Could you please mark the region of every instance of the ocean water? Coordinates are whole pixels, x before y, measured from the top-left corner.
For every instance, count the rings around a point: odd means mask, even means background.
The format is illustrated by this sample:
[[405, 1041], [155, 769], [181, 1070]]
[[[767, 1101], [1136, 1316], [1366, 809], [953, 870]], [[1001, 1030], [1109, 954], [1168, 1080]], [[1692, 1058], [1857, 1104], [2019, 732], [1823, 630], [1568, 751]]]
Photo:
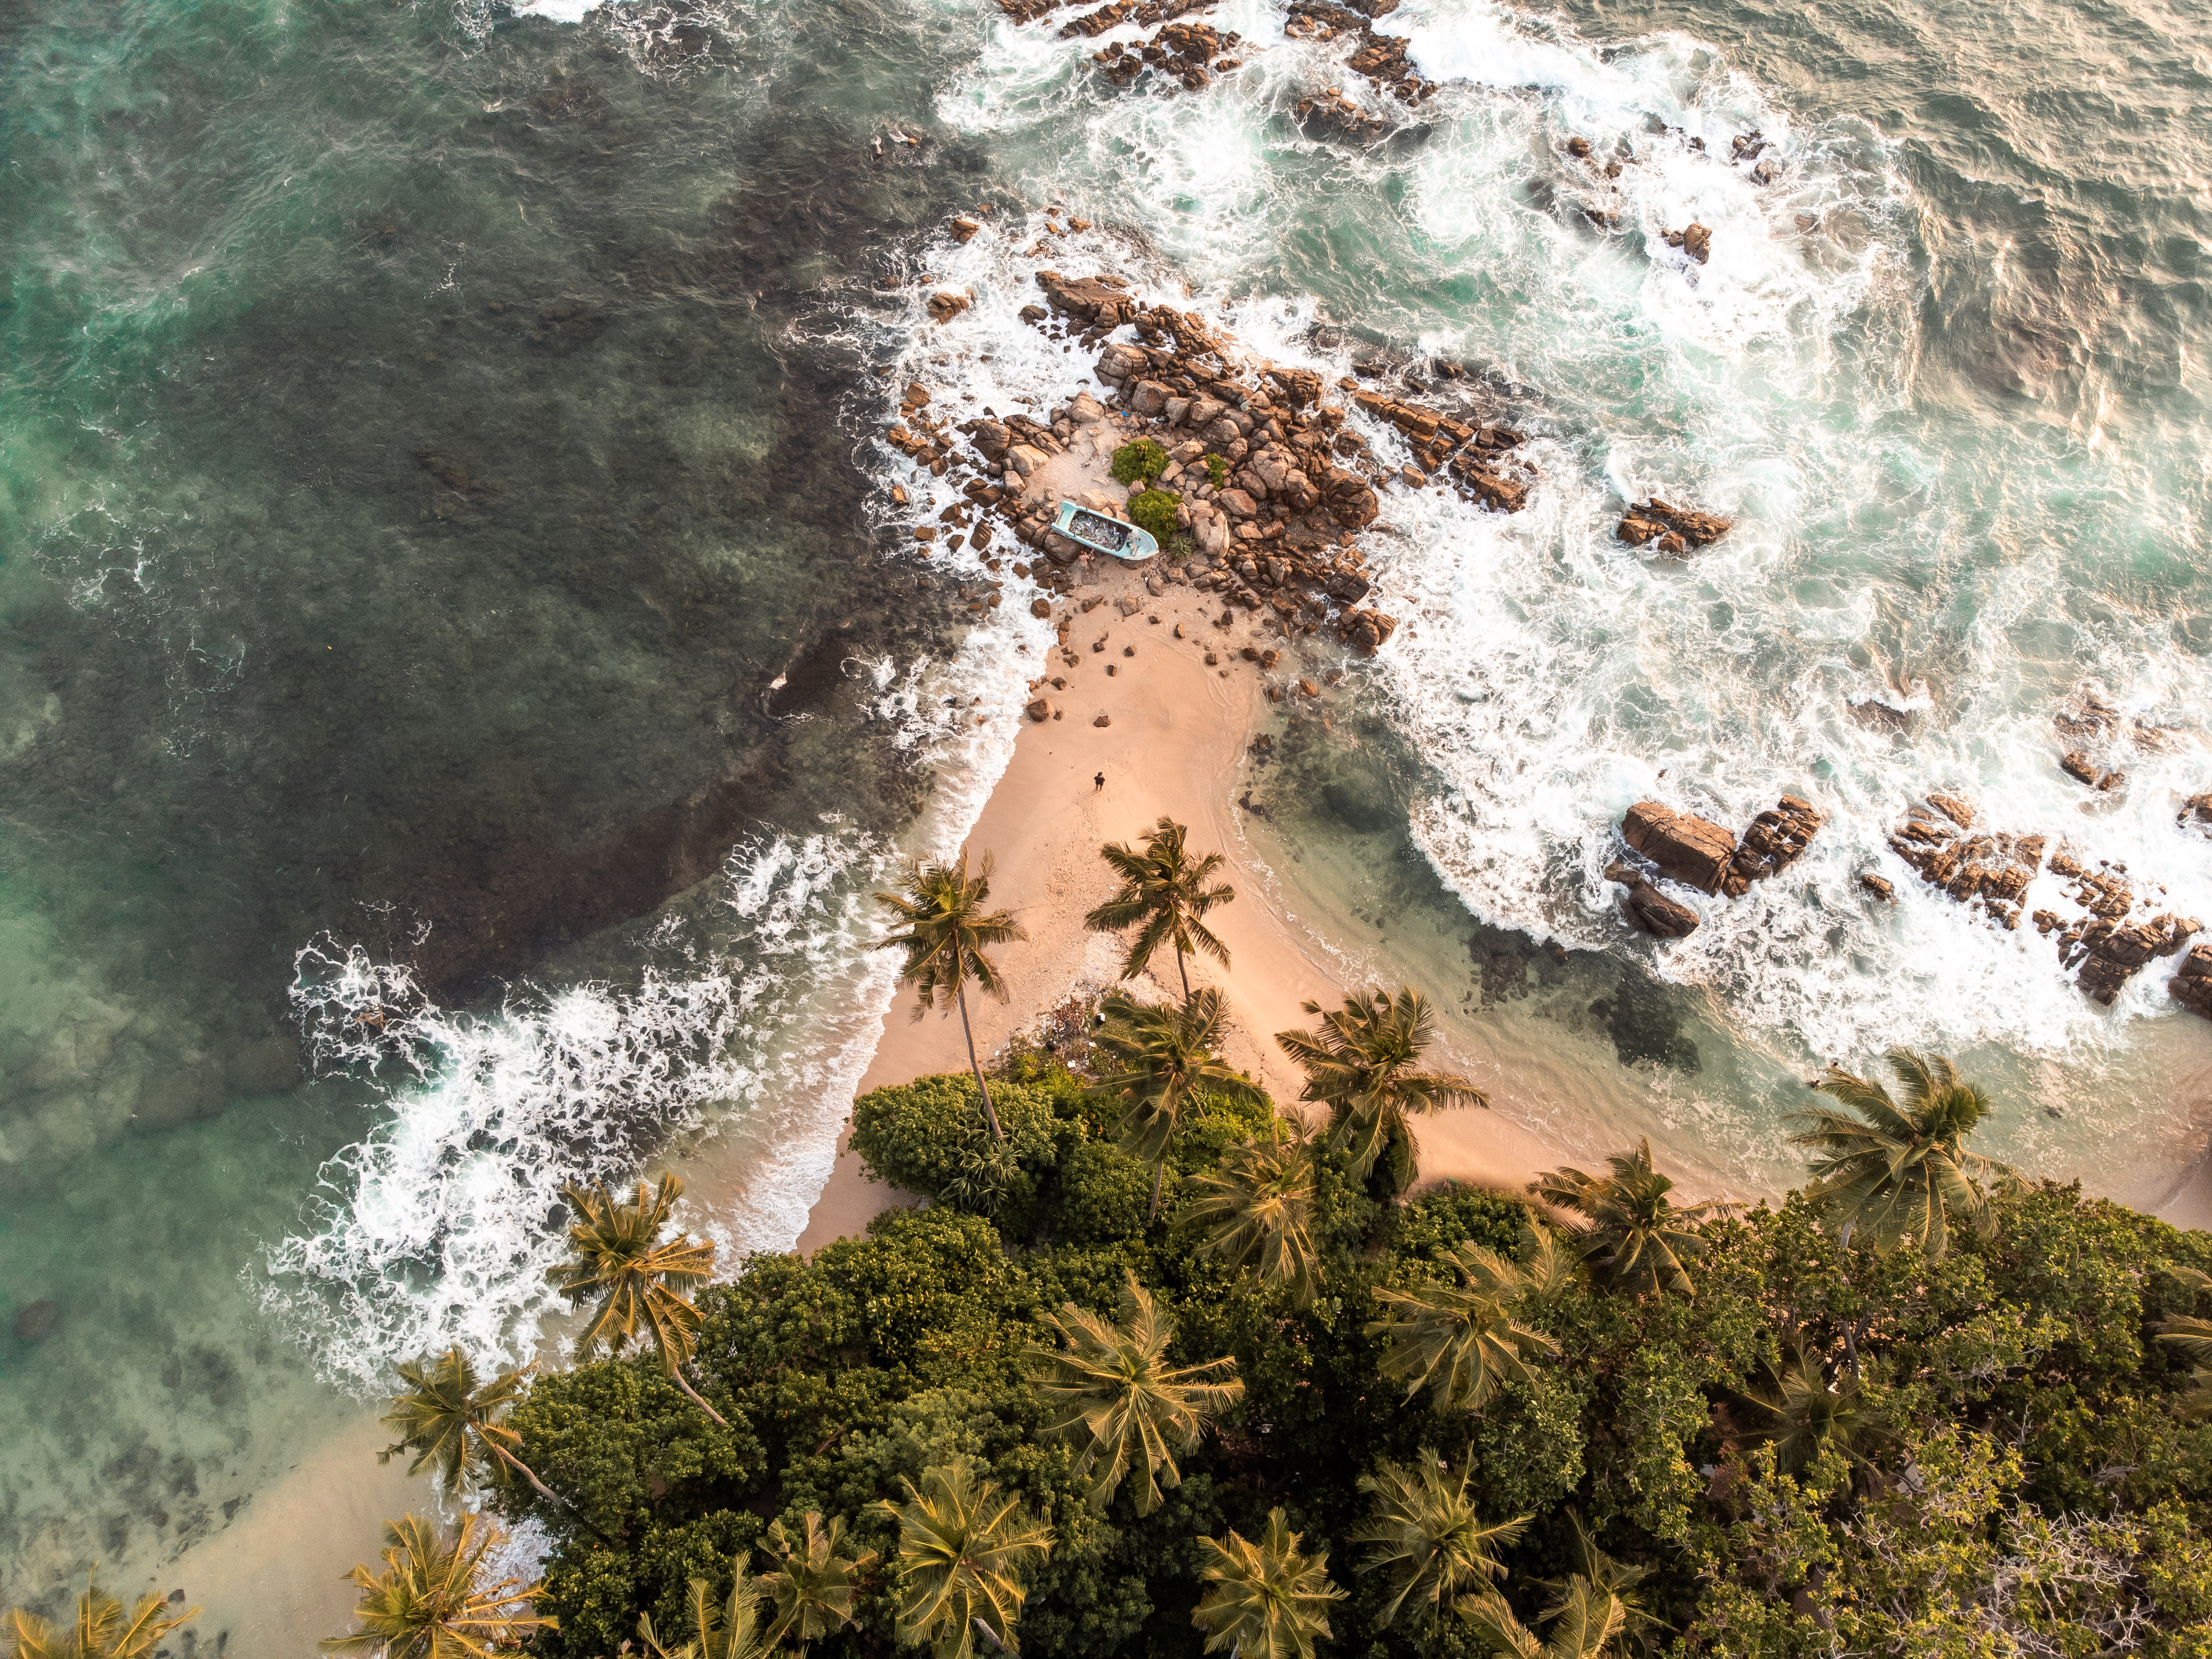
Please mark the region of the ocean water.
[[[2212, 632], [2205, 371], [2212, 39], [2184, 9], [1529, 5], [1410, 0], [1384, 21], [1441, 90], [1413, 111], [1382, 98], [1260, 0], [1221, 0], [1246, 67], [1199, 95], [1106, 87], [1053, 23], [1016, 27], [988, 0], [609, 8], [51, 2], [0, 8], [0, 1600], [52, 1602], [94, 1558], [132, 1583], [237, 1513], [414, 1352], [452, 1338], [517, 1357], [534, 1346], [560, 1184], [702, 1155], [746, 1179], [689, 1218], [736, 1257], [797, 1232], [888, 989], [865, 897], [896, 857], [958, 841], [1002, 763], [1039, 633], [1024, 615], [969, 627], [958, 561], [903, 556], [888, 489], [939, 490], [874, 439], [907, 377], [960, 408], [1054, 402], [1085, 365], [1013, 321], [1038, 264], [1111, 270], [1224, 320], [1260, 352], [1343, 373], [1463, 362], [1462, 394], [1528, 433], [1541, 481], [1511, 519], [1395, 489], [1370, 549], [1399, 638], [1249, 775], [1243, 830], [1278, 896], [1355, 975], [1414, 979], [1449, 1007], [1448, 1048], [1513, 1112], [1593, 1152], [1644, 1132], [1710, 1183], [1758, 1191], [1790, 1177], [1778, 1120], [1817, 1064], [1911, 1041], [1956, 1053], [2003, 1094], [1991, 1151], [2155, 1200], [2203, 1154], [2212, 1036], [2144, 973], [2109, 1012], [2086, 1002], [2032, 929], [2006, 934], [1919, 888], [1882, 842], [1914, 795], [1949, 788], [2001, 828], [2065, 836], [2212, 922], [2212, 844], [2175, 827], [2177, 804], [2212, 785], [2202, 724]], [[1627, 934], [1601, 876], [1620, 810], [1649, 793], [1739, 825], [1788, 789], [1829, 814], [1808, 858], [1670, 946]], [[1686, 565], [1656, 562], [1611, 538], [1622, 501], [1652, 492], [1736, 516], [1731, 536]], [[2106, 755], [2128, 787], [2096, 801], [2058, 773], [2056, 717], [2092, 692], [2123, 712]], [[1361, 144], [1301, 131], [1292, 106], [1337, 86], [1391, 127]], [[1715, 232], [1702, 267], [1659, 240], [1693, 218]], [[1760, 185], [1730, 141], [1756, 128], [1779, 171]], [[923, 301], [951, 284], [975, 303], [939, 328]], [[982, 203], [986, 231], [955, 246], [945, 219]], [[1565, 149], [1577, 135], [1622, 169], [1606, 181]], [[1897, 881], [1893, 908], [1861, 898], [1863, 869]]]

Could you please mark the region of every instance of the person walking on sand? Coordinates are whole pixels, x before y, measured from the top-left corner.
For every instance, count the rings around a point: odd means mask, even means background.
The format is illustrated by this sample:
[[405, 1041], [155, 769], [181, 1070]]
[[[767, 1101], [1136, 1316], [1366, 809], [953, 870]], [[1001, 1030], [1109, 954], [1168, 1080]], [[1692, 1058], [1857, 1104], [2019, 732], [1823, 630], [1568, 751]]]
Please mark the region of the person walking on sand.
[[1094, 778], [1094, 791], [1103, 791], [1106, 781], [1103, 772], [1100, 771]]

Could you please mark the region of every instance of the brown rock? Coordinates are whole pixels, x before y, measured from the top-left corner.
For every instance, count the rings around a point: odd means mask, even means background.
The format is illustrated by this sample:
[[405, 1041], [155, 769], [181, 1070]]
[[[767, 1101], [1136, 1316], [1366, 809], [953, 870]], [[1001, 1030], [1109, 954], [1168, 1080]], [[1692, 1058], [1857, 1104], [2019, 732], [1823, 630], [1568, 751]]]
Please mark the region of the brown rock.
[[1723, 880], [1723, 890], [1732, 897], [1741, 895], [1752, 882], [1772, 875], [1796, 860], [1823, 823], [1822, 815], [1808, 803], [1795, 796], [1784, 795], [1777, 808], [1760, 813], [1747, 830]]
[[1624, 907], [1630, 922], [1640, 930], [1660, 939], [1687, 937], [1700, 923], [1693, 909], [1664, 895], [1638, 872], [1626, 864], [1615, 863], [1605, 872], [1607, 879], [1625, 885]]
[[1035, 617], [1041, 619], [1049, 618], [1051, 612], [1051, 606], [1049, 601], [1041, 597], [1033, 600], [1030, 608], [1030, 614]]
[[1870, 872], [1863, 872], [1858, 878], [1860, 884], [1884, 902], [1894, 902], [1895, 896], [1893, 885], [1883, 877]]
[[2107, 793], [2124, 784], [2127, 774], [2120, 771], [2106, 770], [2099, 767], [2084, 750], [2067, 751], [2060, 761], [2061, 769], [2078, 781], [2100, 793]]
[[937, 533], [937, 526], [932, 525], [916, 526], [912, 532], [915, 541], [926, 543], [933, 539]]
[[1048, 699], [1040, 696], [1029, 702], [1025, 707], [1025, 712], [1031, 721], [1042, 722], [1050, 718], [1052, 711]]
[[1930, 792], [1925, 798], [1929, 804], [1962, 829], [1972, 829], [1975, 817], [1973, 809], [1960, 799], [1946, 793]]
[[939, 291], [932, 295], [927, 301], [927, 308], [933, 319], [941, 325], [970, 307], [971, 301], [968, 295], [950, 291]]
[[2169, 994], [2185, 1007], [2204, 1018], [2212, 1019], [2212, 945], [2199, 945], [2191, 949], [2180, 964], [2176, 975], [2168, 983]]
[[1680, 245], [1684, 252], [1701, 264], [1708, 262], [1711, 240], [1711, 231], [1702, 224], [1692, 223], [1683, 231]]
[[1092, 725], [1096, 727], [1106, 727], [1110, 726], [1110, 716], [1102, 713], [1094, 719]]
[[981, 231], [981, 226], [977, 221], [963, 216], [957, 216], [951, 221], [950, 228], [951, 233], [957, 242], [965, 244]]
[[1735, 836], [1723, 828], [1696, 816], [1678, 811], [1654, 800], [1632, 805], [1623, 820], [1622, 834], [1628, 845], [1673, 878], [1707, 893], [1718, 892], [1737, 848]]
[[1675, 507], [1655, 497], [1642, 505], [1632, 506], [1615, 529], [1619, 540], [1638, 546], [1656, 543], [1657, 550], [1677, 556], [1711, 544], [1732, 528], [1732, 520]]
[[1319, 696], [1320, 687], [1311, 678], [1302, 678], [1298, 683], [1297, 688], [1300, 694], [1309, 698]]
[[931, 392], [925, 387], [917, 382], [909, 384], [905, 387], [902, 398], [902, 405], [908, 407], [916, 407], [927, 404], [931, 400]]

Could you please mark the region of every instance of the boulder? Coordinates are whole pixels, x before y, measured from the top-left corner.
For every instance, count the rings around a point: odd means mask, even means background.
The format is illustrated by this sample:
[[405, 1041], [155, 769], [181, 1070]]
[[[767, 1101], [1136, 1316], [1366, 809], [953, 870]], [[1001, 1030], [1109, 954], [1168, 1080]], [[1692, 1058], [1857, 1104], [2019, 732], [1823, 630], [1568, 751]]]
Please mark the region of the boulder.
[[2200, 945], [2191, 948], [2168, 985], [2169, 994], [2185, 1007], [2204, 1018], [2212, 1019], [2212, 945]]
[[1041, 597], [1032, 600], [1030, 613], [1035, 617], [1040, 619], [1048, 619], [1051, 614], [1051, 606], [1049, 601]]
[[1267, 378], [1285, 392], [1293, 409], [1304, 409], [1318, 404], [1322, 395], [1322, 378], [1317, 372], [1271, 367], [1267, 371]]
[[[1227, 412], [1228, 406], [1218, 398], [1201, 394], [1192, 399], [1185, 413], [1185, 424], [1193, 430], [1203, 432]], [[1187, 461], [1195, 457], [1178, 457]]]
[[1217, 557], [1226, 552], [1231, 539], [1230, 525], [1224, 514], [1201, 504], [1193, 508], [1191, 529], [1200, 552], [1209, 556]]
[[1001, 461], [1012, 441], [1012, 434], [1006, 426], [994, 420], [981, 420], [966, 428], [976, 449], [989, 461]]
[[1656, 550], [1678, 556], [1711, 544], [1732, 528], [1732, 520], [1673, 506], [1656, 497], [1643, 504], [1632, 507], [1616, 528], [1618, 539], [1632, 545], [1656, 544]]
[[1092, 725], [1096, 727], [1103, 728], [1110, 726], [1110, 718], [1108, 714], [1102, 713], [1094, 719]]
[[1078, 426], [1094, 424], [1104, 418], [1106, 414], [1105, 407], [1087, 392], [1078, 392], [1070, 403], [1068, 412], [1070, 420]]
[[1119, 381], [1146, 371], [1150, 366], [1150, 359], [1140, 347], [1127, 344], [1111, 344], [1103, 350], [1096, 365], [1096, 372], [1100, 380]]
[[1638, 871], [1617, 861], [1606, 871], [1606, 878], [1627, 888], [1622, 902], [1629, 921], [1639, 930], [1658, 939], [1675, 939], [1688, 936], [1700, 923], [1695, 910], [1664, 895]]
[[1233, 487], [1224, 489], [1217, 494], [1215, 501], [1220, 507], [1234, 518], [1246, 520], [1253, 518], [1257, 511], [1257, 505], [1245, 490]]
[[1321, 483], [1321, 494], [1330, 517], [1344, 527], [1354, 530], [1364, 527], [1379, 515], [1380, 502], [1373, 489], [1357, 475], [1331, 468]]
[[950, 291], [940, 291], [932, 295], [927, 301], [927, 307], [932, 319], [942, 325], [970, 307], [972, 301], [968, 295]]
[[1134, 314], [1138, 301], [1115, 282], [1103, 276], [1070, 281], [1056, 271], [1038, 271], [1035, 276], [1053, 309], [1089, 323], [1095, 327], [1111, 329], [1127, 320]]
[[1820, 827], [1823, 816], [1808, 802], [1794, 796], [1784, 795], [1777, 808], [1760, 813], [1747, 830], [1731, 860], [1721, 888], [1729, 896], [1741, 896], [1753, 881], [1771, 875], [1795, 861]]
[[981, 227], [979, 222], [964, 216], [957, 216], [951, 221], [950, 230], [956, 242], [965, 244], [979, 233]]
[[1859, 874], [1858, 880], [1862, 886], [1884, 902], [1895, 902], [1894, 885], [1882, 877], [1870, 872], [1865, 872]]
[[1681, 246], [1684, 252], [1701, 264], [1708, 261], [1711, 240], [1711, 231], [1702, 224], [1693, 223], [1685, 228]]
[[2106, 769], [2099, 766], [2085, 750], [2069, 750], [2063, 756], [2060, 763], [2061, 769], [2071, 777], [2100, 793], [2107, 793], [2124, 784], [2127, 774], [2121, 771]]
[[1048, 458], [1043, 452], [1029, 444], [1013, 444], [1007, 448], [1004, 458], [1006, 467], [1024, 478], [1045, 465]]
[[1138, 414], [1147, 417], [1158, 416], [1164, 412], [1170, 394], [1167, 387], [1157, 380], [1142, 380], [1136, 382], [1130, 391], [1130, 407]]
[[1030, 720], [1040, 723], [1048, 720], [1051, 715], [1051, 706], [1048, 699], [1041, 696], [1030, 702], [1025, 707], [1025, 713]]
[[1692, 814], [1680, 812], [1653, 800], [1632, 805], [1623, 820], [1622, 835], [1630, 848], [1647, 859], [1668, 877], [1706, 893], [1719, 892], [1736, 849], [1736, 838], [1724, 828]]

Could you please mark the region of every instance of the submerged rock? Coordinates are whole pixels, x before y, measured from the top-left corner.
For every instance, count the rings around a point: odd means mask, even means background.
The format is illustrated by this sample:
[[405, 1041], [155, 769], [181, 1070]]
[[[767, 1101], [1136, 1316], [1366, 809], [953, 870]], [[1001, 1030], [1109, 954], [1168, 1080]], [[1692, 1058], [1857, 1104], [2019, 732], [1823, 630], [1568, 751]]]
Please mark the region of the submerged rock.
[[1733, 520], [1674, 506], [1655, 497], [1640, 505], [1632, 507], [1616, 527], [1617, 538], [1633, 546], [1652, 545], [1656, 552], [1679, 556], [1714, 543], [1732, 528]]
[[1607, 868], [1605, 878], [1626, 888], [1622, 902], [1630, 922], [1640, 930], [1660, 939], [1686, 937], [1700, 925], [1696, 911], [1663, 894], [1640, 872], [1623, 863], [1616, 862]]

